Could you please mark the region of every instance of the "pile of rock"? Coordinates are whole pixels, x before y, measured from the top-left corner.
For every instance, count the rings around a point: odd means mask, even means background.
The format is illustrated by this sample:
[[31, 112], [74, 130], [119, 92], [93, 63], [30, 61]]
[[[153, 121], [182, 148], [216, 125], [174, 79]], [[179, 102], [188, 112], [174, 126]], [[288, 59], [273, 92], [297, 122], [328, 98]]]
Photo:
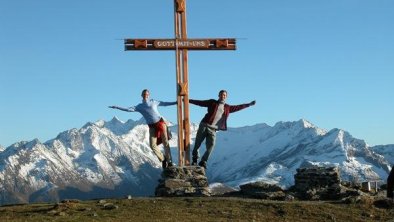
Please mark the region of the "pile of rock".
[[167, 196], [165, 197], [174, 196], [210, 196], [210, 190], [209, 192], [208, 182], [207, 178], [205, 174], [205, 169], [199, 166], [185, 166], [183, 167], [169, 167], [163, 170], [162, 174], [162, 178], [159, 180], [159, 184], [156, 188], [155, 193], [156, 196]]
[[245, 196], [249, 197], [265, 199], [274, 200], [285, 200], [289, 198], [292, 198], [287, 195], [286, 194], [282, 188], [276, 185], [270, 184], [265, 183], [261, 181], [257, 181], [259, 182], [255, 182], [241, 185], [240, 188], [240, 192]]
[[344, 203], [362, 203], [367, 202], [369, 203], [374, 201], [373, 197], [367, 193], [362, 192], [361, 186], [352, 185], [349, 181], [348, 183], [340, 181], [340, 176], [339, 169], [335, 167], [313, 167], [311, 168], [303, 168], [297, 169], [297, 172], [294, 177], [295, 179], [295, 185], [286, 190], [274, 184], [268, 184], [262, 181], [259, 181], [241, 185], [240, 187], [240, 191], [229, 193], [223, 196], [230, 196], [247, 197], [272, 200], [283, 200], [287, 201], [298, 200], [336, 200], [341, 201]]
[[297, 169], [297, 172], [294, 177], [295, 179], [295, 184], [293, 188], [297, 195], [300, 199], [313, 200], [328, 200], [339, 199], [341, 196], [341, 183], [339, 171], [338, 167], [313, 167], [311, 168], [301, 168]]
[[210, 195], [223, 196], [246, 197], [273, 200], [281, 200], [285, 201], [300, 200], [338, 200], [347, 203], [371, 202], [375, 200], [368, 194], [361, 191], [361, 186], [351, 186], [344, 182], [341, 182], [339, 168], [335, 167], [321, 167], [299, 168], [294, 176], [295, 180], [295, 185], [286, 190], [274, 184], [270, 184], [260, 181], [250, 183], [241, 185], [239, 191], [231, 189], [225, 192], [215, 194], [215, 192], [212, 193], [208, 186], [208, 182], [204, 168], [197, 166], [186, 166], [182, 167], [170, 167], [163, 170], [162, 175], [162, 179], [159, 180], [159, 184], [156, 188], [155, 195], [165, 197], [188, 196], [212, 196]]

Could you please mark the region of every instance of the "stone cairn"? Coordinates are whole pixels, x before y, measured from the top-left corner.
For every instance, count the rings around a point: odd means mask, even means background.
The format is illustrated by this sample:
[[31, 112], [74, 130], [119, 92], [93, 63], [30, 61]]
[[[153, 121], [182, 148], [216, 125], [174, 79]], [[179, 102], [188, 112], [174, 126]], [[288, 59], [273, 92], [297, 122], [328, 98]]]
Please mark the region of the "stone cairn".
[[297, 173], [294, 175], [295, 181], [294, 189], [301, 199], [314, 200], [324, 199], [329, 200], [338, 199], [341, 195], [341, 184], [339, 170], [337, 167], [314, 167], [310, 168], [301, 168], [297, 169]]
[[156, 188], [155, 193], [156, 196], [170, 197], [179, 196], [210, 196], [207, 177], [206, 177], [204, 168], [199, 166], [185, 166], [181, 167], [170, 167], [163, 169], [162, 176], [159, 180], [159, 184]]

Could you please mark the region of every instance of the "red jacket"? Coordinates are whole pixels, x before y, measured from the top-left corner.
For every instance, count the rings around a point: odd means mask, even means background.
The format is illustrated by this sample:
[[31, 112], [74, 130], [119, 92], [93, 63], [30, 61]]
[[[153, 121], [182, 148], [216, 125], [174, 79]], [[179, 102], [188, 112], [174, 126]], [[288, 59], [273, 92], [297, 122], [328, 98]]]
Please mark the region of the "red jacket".
[[[209, 124], [212, 124], [213, 121], [217, 110], [219, 105], [219, 101], [217, 100], [212, 99], [208, 100], [197, 100], [189, 99], [189, 103], [200, 106], [209, 108], [207, 113], [201, 121], [201, 122]], [[223, 131], [227, 130], [227, 119], [230, 113], [236, 112], [243, 109], [248, 107], [252, 105], [248, 104], [232, 105], [224, 104], [224, 112], [223, 114], [224, 120], [221, 125], [218, 126], [218, 130], [223, 130]]]

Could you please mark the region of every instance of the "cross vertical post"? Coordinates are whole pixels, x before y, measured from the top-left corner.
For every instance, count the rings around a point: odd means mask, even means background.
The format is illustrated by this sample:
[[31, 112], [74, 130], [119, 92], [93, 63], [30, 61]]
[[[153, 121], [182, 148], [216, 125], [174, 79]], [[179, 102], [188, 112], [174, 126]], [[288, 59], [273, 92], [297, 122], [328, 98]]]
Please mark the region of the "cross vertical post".
[[189, 107], [189, 98], [188, 75], [188, 52], [187, 48], [179, 49], [178, 45], [179, 41], [183, 41], [187, 40], [186, 17], [186, 0], [174, 0], [174, 15], [175, 39], [176, 66], [177, 92], [178, 115], [177, 113], [178, 123], [178, 129], [179, 165], [181, 166], [190, 164], [190, 138]]

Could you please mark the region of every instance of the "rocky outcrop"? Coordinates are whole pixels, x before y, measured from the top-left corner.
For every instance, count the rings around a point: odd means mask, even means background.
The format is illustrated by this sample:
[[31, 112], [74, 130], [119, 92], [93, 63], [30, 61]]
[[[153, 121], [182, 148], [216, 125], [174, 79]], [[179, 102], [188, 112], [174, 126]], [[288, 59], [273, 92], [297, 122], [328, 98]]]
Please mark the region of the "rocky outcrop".
[[280, 187], [276, 185], [268, 184], [260, 181], [252, 183], [244, 184], [240, 186], [241, 192], [243, 195], [251, 197], [264, 199], [275, 200], [286, 200], [287, 198], [285, 193], [283, 189]]
[[288, 189], [284, 189], [274, 184], [269, 184], [262, 181], [258, 181], [241, 185], [239, 191], [224, 194], [221, 196], [228, 196], [254, 198], [272, 200], [290, 201], [297, 200], [333, 200], [340, 201], [347, 204], [358, 203], [371, 203], [377, 199], [385, 197], [385, 191], [381, 189], [368, 192], [363, 192], [361, 185], [346, 181], [341, 181], [340, 178], [339, 169], [335, 167], [312, 167], [310, 168], [303, 168], [297, 169], [297, 173], [295, 176], [295, 185]]
[[156, 187], [155, 194], [157, 196], [210, 196], [207, 177], [206, 177], [204, 168], [199, 166], [186, 166], [182, 167], [169, 167], [163, 170], [162, 177], [159, 181], [159, 185]]

